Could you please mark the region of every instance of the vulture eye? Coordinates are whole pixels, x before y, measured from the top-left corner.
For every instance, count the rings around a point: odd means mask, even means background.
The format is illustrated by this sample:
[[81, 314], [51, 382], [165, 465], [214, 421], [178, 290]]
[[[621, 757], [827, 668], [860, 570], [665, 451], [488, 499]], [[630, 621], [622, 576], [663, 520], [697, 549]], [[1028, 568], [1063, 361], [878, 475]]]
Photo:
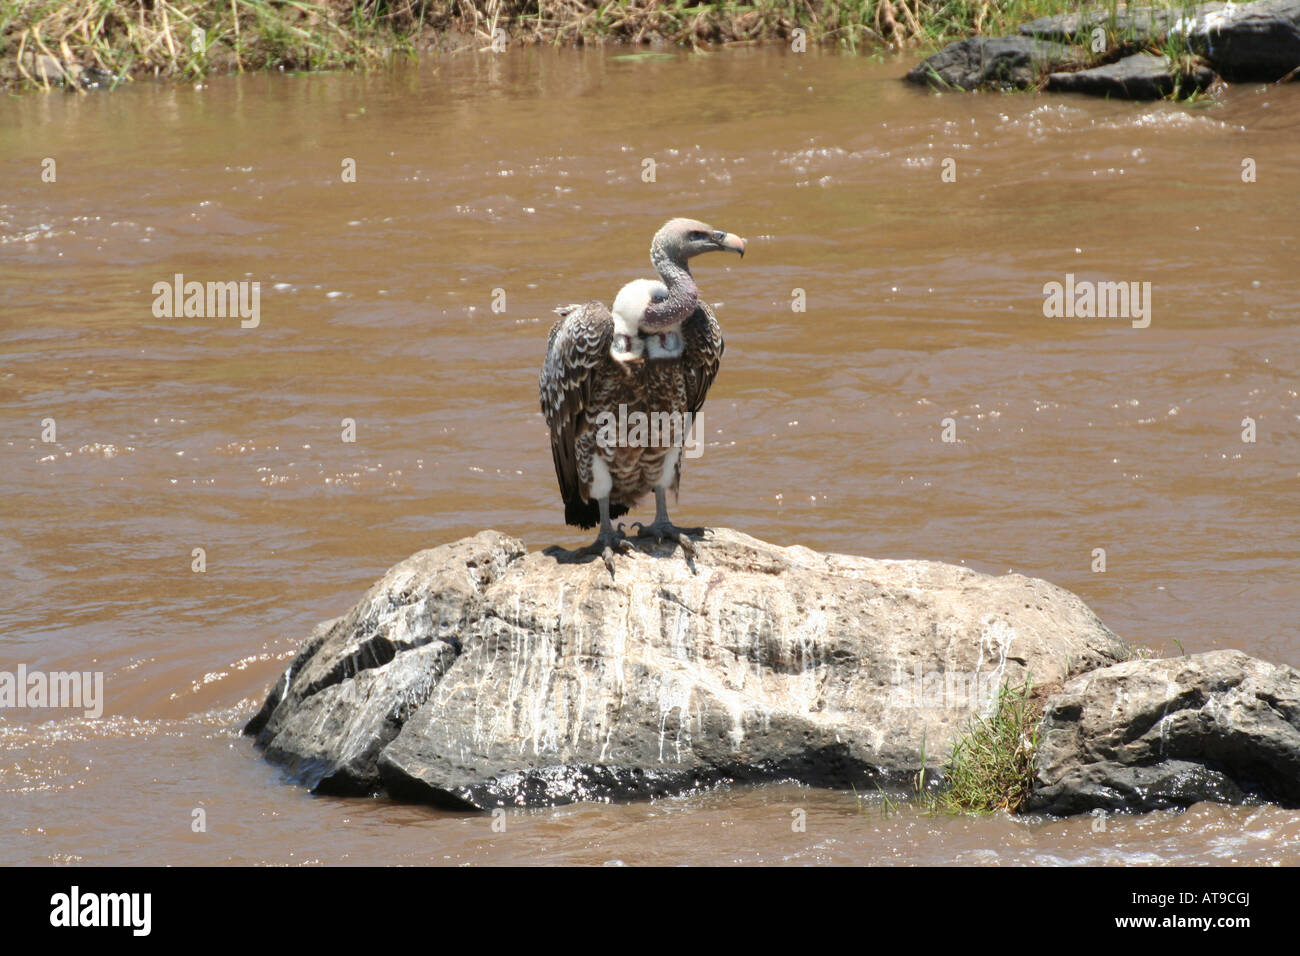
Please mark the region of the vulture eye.
[[700, 231], [693, 231], [688, 234], [688, 239], [692, 241], [705, 241], [709, 236], [705, 233]]

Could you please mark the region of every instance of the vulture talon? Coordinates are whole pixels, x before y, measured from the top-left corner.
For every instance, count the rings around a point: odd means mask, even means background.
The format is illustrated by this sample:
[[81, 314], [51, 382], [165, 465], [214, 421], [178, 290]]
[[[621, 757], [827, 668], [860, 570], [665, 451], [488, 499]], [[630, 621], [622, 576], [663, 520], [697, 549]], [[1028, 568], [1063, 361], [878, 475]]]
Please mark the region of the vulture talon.
[[695, 556], [696, 550], [690, 536], [702, 536], [703, 528], [682, 529], [674, 525], [668, 519], [658, 519], [648, 526], [634, 523], [634, 527], [638, 528], [637, 537], [642, 538], [653, 537], [658, 544], [667, 539], [675, 542], [680, 545], [684, 553], [691, 557]]
[[602, 530], [593, 543], [574, 552], [575, 557], [600, 556], [610, 575], [612, 579], [615, 575], [613, 559], [616, 554], [627, 554], [634, 550], [634, 546], [624, 533], [621, 524], [618, 529]]

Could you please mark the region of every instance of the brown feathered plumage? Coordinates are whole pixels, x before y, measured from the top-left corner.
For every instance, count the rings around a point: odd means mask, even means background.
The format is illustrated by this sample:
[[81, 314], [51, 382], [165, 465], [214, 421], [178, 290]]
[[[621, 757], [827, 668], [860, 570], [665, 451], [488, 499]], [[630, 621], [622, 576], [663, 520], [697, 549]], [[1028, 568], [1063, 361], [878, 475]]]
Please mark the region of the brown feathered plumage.
[[[552, 327], [539, 385], [541, 408], [549, 429], [555, 471], [565, 505], [565, 523], [584, 528], [597, 526], [599, 515], [596, 501], [588, 497], [592, 479], [592, 456], [599, 452], [609, 468], [614, 483], [610, 496], [610, 516], [617, 519], [650, 490], [663, 464], [666, 447], [598, 447], [598, 419], [602, 411], [617, 415], [622, 404], [626, 412], [675, 413], [682, 418], [698, 414], [717, 373], [725, 345], [716, 316], [703, 302], [681, 326], [684, 348], [680, 358], [621, 364], [609, 355], [614, 334], [614, 318], [601, 301], [559, 309], [563, 317]], [[672, 490], [677, 492], [681, 460]]]
[[660, 280], [636, 279], [622, 287], [611, 311], [598, 301], [564, 307], [550, 334], [539, 385], [541, 409], [549, 427], [556, 474], [565, 506], [566, 523], [586, 528], [601, 525], [596, 542], [581, 552], [600, 554], [613, 574], [612, 550], [626, 546], [626, 536], [611, 524], [651, 490], [655, 493], [655, 520], [639, 528], [638, 537], [671, 538], [691, 554], [690, 531], [673, 525], [667, 511], [666, 494], [678, 490], [682, 457], [679, 451], [717, 373], [725, 344], [713, 311], [701, 301], [688, 261], [712, 250], [745, 253], [745, 240], [692, 219], [670, 219], [653, 237], [649, 254]]

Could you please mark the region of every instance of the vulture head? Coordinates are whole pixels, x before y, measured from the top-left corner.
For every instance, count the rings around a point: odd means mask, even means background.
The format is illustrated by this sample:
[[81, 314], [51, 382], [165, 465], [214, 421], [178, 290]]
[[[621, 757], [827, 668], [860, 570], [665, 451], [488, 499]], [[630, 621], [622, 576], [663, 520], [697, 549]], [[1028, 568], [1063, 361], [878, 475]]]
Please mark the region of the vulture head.
[[662, 279], [662, 288], [667, 294], [661, 299], [651, 299], [637, 322], [643, 332], [656, 333], [671, 329], [689, 317], [698, 306], [698, 291], [688, 265], [689, 259], [701, 254], [714, 251], [733, 251], [743, 256], [746, 246], [745, 240], [733, 234], [727, 233], [696, 220], [675, 217], [657, 231], [651, 243], [650, 259]]
[[736, 252], [743, 258], [747, 242], [738, 236], [718, 230], [700, 221], [683, 218], [674, 218], [666, 223], [654, 236], [651, 247], [651, 260], [657, 265], [657, 259], [663, 258], [684, 267], [690, 258], [710, 251], [725, 251]]

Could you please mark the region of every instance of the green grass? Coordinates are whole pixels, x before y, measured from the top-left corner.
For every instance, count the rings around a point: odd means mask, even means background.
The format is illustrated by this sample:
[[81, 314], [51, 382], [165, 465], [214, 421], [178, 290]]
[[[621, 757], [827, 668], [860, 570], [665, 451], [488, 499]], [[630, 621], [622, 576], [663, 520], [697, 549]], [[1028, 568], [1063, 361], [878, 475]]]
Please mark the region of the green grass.
[[[973, 717], [966, 733], [955, 742], [950, 757], [942, 769], [946, 785], [939, 789], [927, 788], [924, 744], [921, 759], [922, 767], [914, 779], [915, 804], [924, 812], [935, 814], [984, 814], [1002, 811], [1018, 813], [1032, 792], [1035, 757], [1042, 714], [1042, 693], [1027, 679], [1021, 686], [1002, 686], [990, 715]], [[901, 804], [877, 787], [883, 802], [882, 815], [889, 817], [897, 813]], [[855, 796], [862, 810], [864, 798], [855, 791]]]
[[974, 718], [968, 733], [955, 743], [944, 772], [949, 786], [936, 797], [940, 809], [967, 813], [1018, 812], [1032, 791], [1033, 769], [1042, 711], [1028, 680], [1018, 687], [1004, 686], [1000, 691], [991, 716]]

